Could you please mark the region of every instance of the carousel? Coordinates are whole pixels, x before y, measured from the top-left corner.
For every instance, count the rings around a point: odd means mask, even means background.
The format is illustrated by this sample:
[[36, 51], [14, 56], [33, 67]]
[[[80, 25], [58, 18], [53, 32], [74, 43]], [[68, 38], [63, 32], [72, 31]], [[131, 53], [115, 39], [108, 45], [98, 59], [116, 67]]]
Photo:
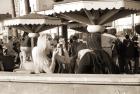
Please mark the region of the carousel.
[[[79, 30], [84, 32], [88, 32], [88, 36], [87, 43], [89, 49], [92, 49], [92, 54], [89, 52], [90, 55], [95, 54], [99, 54], [97, 61], [101, 61], [97, 63], [99, 64], [93, 64], [93, 65], [98, 72], [92, 72], [95, 73], [116, 73], [114, 69], [116, 69], [113, 64], [110, 60], [109, 56], [103, 51], [103, 49], [111, 56], [108, 51], [111, 49], [110, 45], [104, 45], [106, 41], [104, 39], [101, 34], [105, 29], [104, 25], [115, 20], [126, 16], [140, 11], [140, 7], [139, 6], [140, 2], [139, 1], [129, 0], [81, 0], [69, 1], [66, 0], [55, 3], [52, 10], [47, 10], [45, 13], [50, 16], [48, 17], [46, 22], [46, 16], [39, 14], [34, 13], [16, 18], [11, 20], [7, 20], [4, 22], [5, 26], [9, 26], [20, 29], [27, 32], [31, 33], [33, 33], [28, 35], [31, 37], [36, 37], [36, 33], [37, 33], [43, 30], [51, 28], [57, 25], [60, 25], [60, 18], [63, 23], [62, 30], [63, 35], [65, 35], [65, 40], [67, 44], [67, 28], [68, 26], [72, 28], [72, 29]], [[87, 73], [80, 69], [78, 70], [84, 72], [77, 72], [80, 73]], [[33, 38], [32, 39], [32, 49], [34, 45]], [[110, 36], [108, 36], [112, 39], [116, 39], [114, 37]], [[81, 68], [84, 68], [83, 64], [82, 66], [81, 64]], [[107, 57], [104, 59], [100, 57], [102, 57]], [[93, 69], [93, 67], [91, 67], [91, 72]], [[101, 66], [105, 65], [105, 67], [104, 68]], [[85, 62], [84, 60], [82, 61], [81, 59], [81, 62]], [[59, 18], [54, 18], [54, 17], [58, 17]], [[100, 66], [96, 68], [96, 66]], [[89, 57], [84, 57], [87, 58]], [[104, 60], [99, 60], [102, 59]]]
[[[43, 93], [52, 94], [85, 94], [85, 93], [90, 94], [94, 94], [92, 93], [99, 94], [139, 94], [140, 90], [140, 75], [127, 75], [123, 74], [119, 75], [112, 75], [114, 74], [107, 75], [102, 74], [102, 73], [112, 73], [112, 72], [109, 66], [108, 68], [108, 63], [102, 62], [103, 61], [100, 62], [102, 66], [105, 66], [102, 71], [95, 68], [96, 64], [100, 70], [100, 64], [96, 63], [90, 65], [92, 66], [88, 69], [92, 69], [91, 74], [82, 74], [85, 73], [90, 73], [87, 71], [82, 70], [82, 68], [87, 68], [81, 63], [85, 62], [89, 62], [93, 60], [98, 60], [96, 61], [105, 60], [106, 57], [108, 62], [109, 61], [108, 56], [102, 51], [101, 38], [101, 32], [104, 31], [105, 27], [103, 27], [103, 25], [114, 20], [140, 11], [140, 4], [139, 0], [70, 0], [72, 1], [66, 0], [64, 0], [59, 2], [55, 3], [52, 11], [46, 11], [51, 16], [56, 16], [62, 19], [67, 23], [64, 27], [66, 30], [66, 25], [67, 25], [71, 24], [70, 26], [74, 29], [90, 33], [89, 34], [89, 44], [96, 43], [95, 45], [90, 45], [88, 46], [92, 49], [86, 50], [87, 53], [83, 56], [87, 58], [88, 59], [82, 59], [80, 64], [79, 62], [80, 67], [76, 73], [81, 73], [79, 74], [45, 74], [36, 74], [32, 75], [26, 74], [22, 75], [18, 74], [1, 74], [0, 77], [2, 82], [0, 82], [0, 87], [4, 88], [1, 92], [5, 93], [10, 94], [7, 90], [12, 90], [13, 93], [17, 94], [21, 93], [22, 94], [32, 93], [37, 94], [45, 94]], [[47, 36], [42, 36], [42, 40], [43, 39]], [[97, 74], [95, 73], [100, 73], [103, 75], [101, 75]], [[73, 26], [72, 24], [74, 24], [78, 26]], [[98, 57], [98, 55], [102, 56], [103, 57]], [[82, 27], [84, 29], [79, 29]], [[95, 58], [97, 59], [92, 59]]]
[[[27, 38], [28, 42], [29, 43], [30, 43], [29, 41], [30, 39], [31, 38], [31, 47], [25, 48], [26, 47], [22, 47], [23, 50], [21, 50], [20, 55], [20, 68], [26, 70], [30, 69], [30, 67], [34, 66], [32, 65], [33, 59], [31, 53], [32, 55], [32, 49], [36, 46], [35, 43], [36, 43], [37, 45], [37, 41], [35, 42], [35, 39], [39, 37], [39, 33], [42, 31], [50, 29], [58, 26], [62, 24], [60, 19], [55, 17], [50, 17], [48, 16], [35, 13], [31, 13], [31, 14], [24, 15], [19, 17], [17, 17], [10, 19], [4, 21], [4, 26], [12, 28], [15, 28], [23, 31], [28, 34], [25, 34], [30, 37], [30, 38], [27, 37], [25, 37], [25, 41]], [[28, 60], [26, 60], [26, 58], [31, 58]], [[43, 40], [42, 40], [42, 41], [46, 42]]]
[[[15, 28], [23, 31], [28, 32], [30, 37], [36, 37], [34, 36], [38, 35], [39, 32], [50, 29], [56, 27], [57, 27], [57, 26], [62, 24], [60, 19], [55, 17], [51, 17], [35, 13], [30, 13], [32, 14], [29, 14], [17, 17], [12, 19], [6, 20], [4, 22], [4, 26], [9, 27]], [[35, 44], [32, 44], [32, 48], [34, 45]]]
[[[50, 15], [54, 14], [61, 18], [62, 19], [64, 19], [68, 24], [66, 25], [70, 26], [68, 25], [74, 23], [78, 23], [74, 25], [76, 26], [71, 28], [77, 30], [79, 30], [84, 32], [88, 32], [88, 36], [87, 43], [90, 49], [98, 50], [96, 54], [97, 54], [101, 53], [104, 54], [99, 50], [103, 49], [109, 54], [109, 49], [111, 49], [110, 45], [104, 45], [106, 44], [108, 39], [114, 39], [116, 38], [111, 36], [105, 35], [105, 36], [109, 37], [106, 41], [104, 37], [102, 37], [101, 33], [105, 30], [105, 26], [103, 25], [108, 24], [108, 23], [123, 17], [136, 13], [140, 11], [140, 6], [139, 8], [140, 2], [136, 0], [78, 0], [70, 1], [65, 0], [61, 1], [56, 1], [56, 2], [52, 11], [46, 11], [46, 14]], [[110, 70], [112, 71], [108, 73], [112, 73], [113, 70], [110, 69], [110, 67], [102, 69], [109, 69], [106, 71], [110, 71]], [[112, 61], [106, 60], [104, 59], [105, 62], [110, 62]], [[86, 72], [80, 69], [79, 70], [83, 71], [80, 73], [86, 73]], [[109, 66], [107, 65], [112, 66], [109, 64], [105, 64], [103, 65]], [[82, 68], [86, 68], [85, 67], [81, 65]], [[107, 57], [105, 54], [103, 57]], [[101, 66], [99, 65], [97, 63], [97, 66]], [[102, 61], [104, 60], [100, 60], [98, 61]], [[102, 56], [102, 55], [100, 54], [101, 55], [100, 59]], [[96, 65], [96, 64], [94, 65], [95, 67]], [[92, 67], [91, 70], [92, 72]], [[88, 58], [87, 56], [86, 58]], [[113, 69], [115, 69], [114, 67]], [[94, 70], [96, 70], [95, 68]], [[110, 55], [111, 57], [111, 54]]]

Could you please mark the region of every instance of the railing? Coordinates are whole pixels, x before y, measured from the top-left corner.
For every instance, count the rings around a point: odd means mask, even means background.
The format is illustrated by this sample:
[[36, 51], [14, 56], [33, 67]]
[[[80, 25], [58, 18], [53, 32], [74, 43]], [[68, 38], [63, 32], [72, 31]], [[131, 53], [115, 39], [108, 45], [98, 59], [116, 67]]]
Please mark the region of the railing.
[[105, 74], [107, 75], [99, 74], [34, 74], [12, 73], [8, 73], [2, 72], [4, 73], [0, 73], [0, 89], [1, 93], [0, 94], [41, 94], [139, 94], [140, 90], [140, 75], [129, 75], [123, 74], [119, 75], [115, 75]]

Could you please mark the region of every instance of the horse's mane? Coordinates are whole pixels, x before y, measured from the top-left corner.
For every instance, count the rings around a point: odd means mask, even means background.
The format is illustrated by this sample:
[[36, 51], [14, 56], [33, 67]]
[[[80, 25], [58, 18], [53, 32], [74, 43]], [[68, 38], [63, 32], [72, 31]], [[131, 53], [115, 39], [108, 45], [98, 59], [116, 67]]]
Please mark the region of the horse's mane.
[[47, 34], [40, 34], [39, 38], [38, 36], [37, 47], [43, 49], [47, 49], [48, 45], [49, 46], [48, 44], [49, 40], [47, 39], [51, 37], [51, 35]]
[[35, 68], [35, 73], [44, 72], [48, 73], [51, 71], [49, 69], [50, 63], [47, 57], [46, 58], [47, 54], [46, 56], [46, 51], [50, 50], [49, 49], [48, 46], [50, 46], [49, 39], [51, 36], [52, 35], [46, 34], [42, 34], [38, 37], [37, 46], [33, 48], [32, 53], [33, 60]]

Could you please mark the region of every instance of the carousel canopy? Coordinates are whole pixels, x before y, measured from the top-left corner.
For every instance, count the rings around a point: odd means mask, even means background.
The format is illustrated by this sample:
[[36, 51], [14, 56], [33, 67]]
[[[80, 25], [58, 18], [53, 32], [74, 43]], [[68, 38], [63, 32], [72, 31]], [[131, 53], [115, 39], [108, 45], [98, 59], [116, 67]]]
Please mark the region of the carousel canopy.
[[30, 14], [22, 16], [7, 20], [4, 21], [4, 26], [13, 26], [22, 24], [23, 25], [31, 25], [29, 24], [34, 25], [40, 25], [44, 24], [49, 25], [60, 25], [61, 24], [61, 20], [57, 18], [53, 17], [51, 17], [39, 14], [35, 13], [31, 13], [33, 14]]
[[51, 17], [35, 13], [33, 13], [26, 15], [22, 16], [7, 20], [4, 21], [4, 26], [16, 28], [22, 30], [26, 32], [35, 33], [41, 32], [41, 31], [55, 27], [59, 25], [61, 25], [61, 20], [55, 17]]
[[69, 21], [73, 21], [87, 25], [88, 24], [104, 25], [110, 22], [123, 17], [127, 16], [127, 15], [135, 13], [140, 11], [140, 1], [132, 0], [64, 0], [58, 3], [55, 3], [54, 6], [53, 10], [50, 13], [50, 9], [49, 11], [45, 11], [45, 13], [49, 15], [53, 14], [57, 14], [58, 17], [66, 19]]
[[80, 11], [82, 9], [90, 10], [92, 9], [97, 10], [102, 9], [100, 10], [109, 9], [118, 9], [123, 8], [131, 10], [140, 10], [140, 2], [137, 0], [138, 1], [134, 0], [71, 0], [68, 2], [66, 2], [68, 0], [64, 0], [65, 2], [59, 3], [54, 5], [54, 9], [56, 13], [61, 13], [75, 11]]

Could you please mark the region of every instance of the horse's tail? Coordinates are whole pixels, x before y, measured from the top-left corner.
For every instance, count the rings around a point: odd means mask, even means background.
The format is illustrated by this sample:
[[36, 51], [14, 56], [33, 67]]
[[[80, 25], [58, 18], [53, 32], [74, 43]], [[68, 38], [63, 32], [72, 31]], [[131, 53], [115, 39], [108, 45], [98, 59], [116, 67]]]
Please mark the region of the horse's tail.
[[34, 47], [32, 50], [32, 58], [34, 63], [35, 63], [37, 55], [37, 47]]
[[38, 62], [38, 57], [37, 59], [38, 55], [38, 51], [37, 47], [34, 47], [32, 50], [32, 56], [33, 62], [34, 72], [36, 73], [40, 73]]

